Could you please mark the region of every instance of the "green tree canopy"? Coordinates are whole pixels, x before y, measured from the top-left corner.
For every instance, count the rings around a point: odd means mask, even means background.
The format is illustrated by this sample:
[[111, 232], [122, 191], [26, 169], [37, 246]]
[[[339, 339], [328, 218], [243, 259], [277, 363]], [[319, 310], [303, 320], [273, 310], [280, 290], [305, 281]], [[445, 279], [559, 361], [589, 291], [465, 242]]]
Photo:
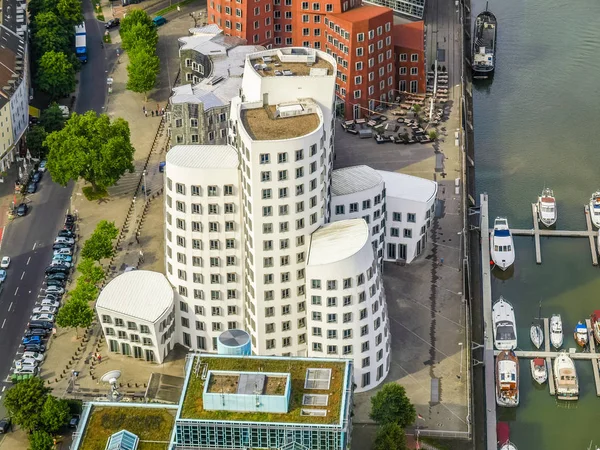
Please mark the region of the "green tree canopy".
[[118, 230], [113, 222], [102, 220], [97, 224], [96, 228], [90, 237], [85, 242], [81, 253], [83, 258], [87, 258], [98, 262], [103, 259], [111, 257], [114, 252], [112, 241], [118, 236]]
[[114, 221], [100, 220], [96, 226], [94, 232], [102, 235], [108, 239], [112, 240], [116, 239], [119, 233], [118, 229], [115, 225]]
[[82, 279], [78, 279], [76, 286], [73, 290], [69, 291], [69, 295], [70, 299], [76, 300], [80, 300], [87, 303], [96, 299], [98, 295], [98, 288], [93, 284], [89, 282]]
[[27, 7], [31, 18], [33, 18], [42, 12], [47, 12], [49, 11], [56, 12], [55, 8], [56, 4], [51, 0], [29, 0], [27, 3]]
[[384, 385], [371, 399], [371, 410], [370, 417], [376, 422], [381, 425], [389, 423], [395, 423], [404, 428], [413, 423], [416, 419], [416, 412], [414, 407], [406, 395], [404, 387], [396, 383], [392, 382]]
[[45, 131], [48, 133], [61, 130], [64, 126], [66, 121], [62, 111], [59, 106], [55, 101], [47, 108], [42, 111], [40, 117], [40, 125], [44, 127]]
[[53, 437], [48, 433], [44, 431], [38, 430], [29, 435], [29, 450], [52, 450], [54, 447]]
[[[158, 42], [158, 33], [156, 27], [152, 24], [148, 25], [147, 23], [138, 22], [131, 25], [126, 32], [123, 32], [122, 24], [120, 32], [122, 40], [122, 46], [125, 50], [130, 51], [141, 49], [148, 49], [153, 52]], [[122, 23], [129, 18], [129, 14], [124, 18]]]
[[32, 24], [33, 32], [33, 40], [35, 52], [38, 58], [42, 57], [45, 53], [51, 51], [68, 53], [70, 49], [70, 39], [71, 35], [70, 30], [56, 13], [51, 10], [46, 12], [42, 12], [36, 15]]
[[15, 423], [31, 432], [40, 426], [41, 420], [41, 413], [48, 395], [49, 389], [44, 386], [44, 381], [39, 377], [34, 377], [27, 380], [22, 381], [7, 391], [4, 397], [4, 405]]
[[98, 117], [94, 111], [89, 111], [82, 115], [73, 114], [62, 130], [51, 133], [47, 138], [45, 142], [49, 150], [48, 161], [48, 168], [54, 181], [64, 186], [71, 180], [76, 180], [80, 177], [90, 183], [95, 192], [114, 185], [125, 172], [134, 170], [133, 161], [134, 148], [131, 143], [129, 125], [125, 120], [118, 118], [111, 123], [107, 115], [103, 114]]
[[148, 27], [153, 27], [152, 18], [144, 10], [140, 9], [134, 9], [136, 10], [129, 11], [125, 17], [121, 21], [119, 30], [122, 40], [124, 35], [128, 33], [136, 24], [140, 24], [144, 25]]
[[95, 260], [88, 258], [83, 258], [82, 262], [77, 266], [77, 270], [80, 272], [80, 276], [78, 279], [78, 286], [80, 282], [80, 280], [92, 285], [96, 285], [105, 278], [105, 273], [103, 268], [98, 265]]
[[147, 101], [147, 93], [155, 87], [158, 74], [160, 70], [160, 60], [153, 51], [143, 48], [130, 51], [129, 58], [129, 63], [127, 67], [128, 76], [127, 89], [137, 93], [143, 93]]
[[82, 5], [80, 0], [58, 0], [56, 7], [59, 13], [63, 20], [68, 26], [72, 27], [84, 21], [84, 18], [82, 12]]
[[30, 153], [33, 158], [43, 159], [47, 153], [47, 149], [44, 144], [44, 141], [47, 136], [45, 129], [40, 125], [34, 125], [28, 129], [26, 136], [26, 143]]
[[58, 399], [52, 395], [48, 395], [43, 406], [41, 414], [41, 425], [45, 431], [52, 434], [56, 433], [69, 422], [70, 416], [70, 408], [68, 402], [62, 399]]
[[50, 51], [43, 54], [39, 61], [38, 67], [37, 78], [38, 85], [41, 90], [49, 95], [53, 99], [57, 99], [68, 95], [75, 90], [75, 70], [73, 65], [65, 54], [61, 52]]
[[378, 428], [373, 450], [406, 450], [408, 449], [404, 430], [396, 423], [386, 423]]
[[94, 312], [87, 302], [79, 299], [75, 299], [71, 298], [65, 303], [59, 311], [56, 317], [56, 322], [60, 327], [67, 328], [75, 328], [78, 334], [78, 328], [86, 328], [91, 325], [94, 317]]

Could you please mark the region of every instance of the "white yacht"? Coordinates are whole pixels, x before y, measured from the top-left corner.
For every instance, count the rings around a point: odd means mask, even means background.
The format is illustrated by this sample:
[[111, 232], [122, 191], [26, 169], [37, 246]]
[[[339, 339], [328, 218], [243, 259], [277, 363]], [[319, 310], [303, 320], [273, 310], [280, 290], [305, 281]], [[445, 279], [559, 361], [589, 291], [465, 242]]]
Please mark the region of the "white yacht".
[[543, 384], [547, 381], [548, 373], [545, 360], [542, 358], [535, 358], [530, 361], [531, 367], [532, 378], [539, 384]]
[[550, 341], [553, 347], [558, 349], [562, 346], [563, 342], [563, 335], [562, 320], [560, 314], [555, 314], [551, 316], [550, 325]]
[[494, 222], [494, 229], [492, 233], [490, 253], [492, 260], [497, 267], [504, 271], [514, 264], [515, 256], [513, 240], [506, 218], [497, 217]]
[[518, 359], [513, 351], [501, 351], [497, 357], [496, 366], [496, 400], [498, 405], [504, 407], [515, 407], [519, 405], [519, 366]]
[[499, 449], [502, 450], [518, 450], [516, 446], [514, 444], [509, 441], [508, 441]]
[[497, 350], [514, 350], [517, 346], [517, 334], [514, 310], [513, 306], [501, 296], [493, 305], [493, 320], [494, 344]]
[[596, 191], [592, 196], [590, 200], [589, 207], [590, 218], [593, 224], [598, 228], [600, 228], [600, 191]]
[[575, 366], [573, 360], [563, 351], [555, 358], [554, 365], [554, 373], [557, 397], [560, 400], [577, 400], [579, 391], [578, 386], [578, 381]]
[[554, 225], [557, 219], [557, 214], [556, 201], [552, 189], [548, 188], [544, 188], [541, 194], [538, 198], [537, 209], [538, 219], [541, 223], [547, 227]]
[[542, 346], [544, 338], [543, 332], [542, 328], [538, 325], [536, 324], [532, 324], [530, 330], [530, 336], [531, 340], [535, 347], [539, 349]]

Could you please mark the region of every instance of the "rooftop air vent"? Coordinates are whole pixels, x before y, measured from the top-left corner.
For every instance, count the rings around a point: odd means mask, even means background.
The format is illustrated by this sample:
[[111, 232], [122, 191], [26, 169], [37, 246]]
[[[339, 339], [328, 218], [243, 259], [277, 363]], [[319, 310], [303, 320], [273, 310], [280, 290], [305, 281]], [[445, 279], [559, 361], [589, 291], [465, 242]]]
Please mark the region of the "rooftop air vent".
[[309, 368], [306, 372], [305, 384], [304, 387], [305, 389], [328, 390], [330, 386], [331, 374], [331, 369], [315, 368]]

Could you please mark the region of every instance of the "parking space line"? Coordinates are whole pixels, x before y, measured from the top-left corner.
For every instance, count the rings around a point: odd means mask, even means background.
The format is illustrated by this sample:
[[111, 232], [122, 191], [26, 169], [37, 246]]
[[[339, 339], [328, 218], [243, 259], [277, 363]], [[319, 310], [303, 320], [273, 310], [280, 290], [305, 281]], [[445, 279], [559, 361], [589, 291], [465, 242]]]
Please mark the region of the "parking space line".
[[25, 275], [25, 271], [24, 270], [21, 277], [21, 281], [23, 279]]
[[28, 257], [28, 259], [26, 265], [28, 265], [31, 259], [31, 257]]
[[6, 321], [6, 317], [3, 321], [2, 326], [0, 328], [2, 328], [3, 330]]
[[19, 287], [17, 287], [14, 294], [16, 297]]
[[32, 250], [35, 250], [37, 243], [34, 243]]
[[13, 305], [13, 302], [11, 302], [8, 308], [9, 313], [10, 312]]
[[2, 388], [2, 392], [4, 392], [6, 388], [6, 386], [3, 386]]

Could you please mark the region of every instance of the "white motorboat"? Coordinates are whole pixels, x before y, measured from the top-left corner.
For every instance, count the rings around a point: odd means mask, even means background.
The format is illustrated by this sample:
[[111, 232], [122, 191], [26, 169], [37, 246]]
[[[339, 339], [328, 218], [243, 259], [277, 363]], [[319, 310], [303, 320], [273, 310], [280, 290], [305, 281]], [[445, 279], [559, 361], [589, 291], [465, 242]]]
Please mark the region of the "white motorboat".
[[501, 296], [493, 305], [493, 320], [494, 344], [497, 350], [514, 350], [517, 346], [517, 334], [514, 310], [513, 306]]
[[600, 228], [600, 191], [596, 191], [592, 196], [590, 200], [589, 207], [590, 218], [593, 224], [598, 228]]
[[600, 255], [600, 230], [598, 230], [597, 241], [597, 250]]
[[550, 325], [550, 342], [554, 348], [558, 349], [562, 346], [563, 342], [563, 335], [562, 320], [560, 314], [555, 314], [551, 316]]
[[516, 407], [519, 403], [519, 366], [518, 359], [514, 352], [505, 350], [500, 352], [496, 361], [496, 400], [498, 405], [504, 407]]
[[581, 321], [579, 321], [576, 326], [574, 332], [574, 338], [577, 344], [581, 347], [585, 348], [588, 343], [589, 337], [588, 330], [586, 324]]
[[530, 361], [532, 378], [539, 384], [543, 384], [547, 381], [548, 373], [545, 360], [542, 358], [535, 358]]
[[494, 222], [494, 227], [491, 240], [490, 253], [492, 260], [497, 267], [504, 271], [514, 264], [515, 256], [513, 240], [506, 218], [497, 217]]
[[509, 441], [508, 441], [499, 449], [502, 450], [518, 450], [516, 446], [512, 443]]
[[578, 385], [578, 381], [575, 366], [573, 360], [563, 351], [555, 358], [554, 365], [554, 373], [557, 397], [560, 400], [577, 400], [579, 391]]
[[544, 338], [543, 332], [542, 328], [538, 325], [536, 324], [532, 324], [530, 330], [530, 336], [531, 340], [535, 347], [539, 349], [542, 346]]
[[544, 188], [541, 194], [538, 198], [537, 211], [538, 215], [538, 219], [541, 223], [547, 227], [554, 225], [557, 219], [557, 212], [556, 201], [552, 189], [548, 188]]

